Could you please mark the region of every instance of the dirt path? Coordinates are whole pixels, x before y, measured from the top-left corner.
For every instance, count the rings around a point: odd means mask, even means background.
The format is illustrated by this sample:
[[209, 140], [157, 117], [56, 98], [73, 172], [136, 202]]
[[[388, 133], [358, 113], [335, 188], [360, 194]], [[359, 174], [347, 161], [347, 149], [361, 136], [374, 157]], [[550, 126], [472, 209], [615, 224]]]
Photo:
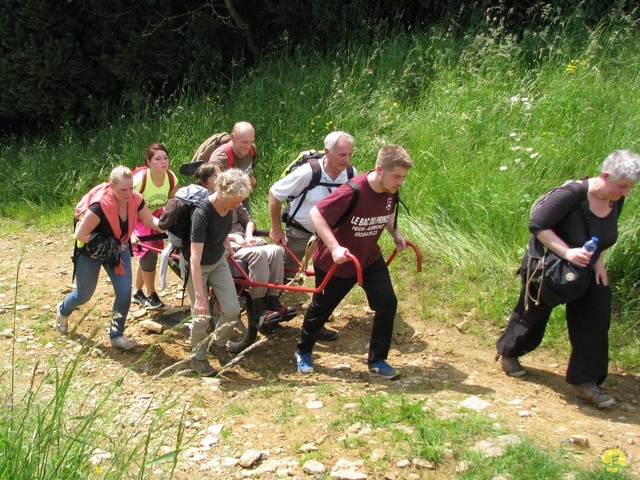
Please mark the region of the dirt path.
[[[145, 346], [158, 341], [158, 336], [146, 331], [141, 324], [144, 319], [154, 318], [168, 326], [184, 313], [177, 308], [151, 314], [140, 308], [132, 308], [127, 331], [141, 346], [132, 354], [113, 351], [108, 345], [106, 326], [112, 298], [111, 286], [102, 277], [95, 297], [97, 310], [67, 339], [61, 339], [52, 327], [54, 307], [69, 290], [71, 281], [70, 243], [60, 231], [41, 241], [30, 231], [18, 234], [0, 234], [0, 331], [10, 325], [16, 264], [19, 252], [24, 248], [24, 259], [20, 268], [18, 305], [26, 306], [19, 313], [19, 326], [34, 331], [38, 344], [53, 343], [69, 350], [98, 326], [97, 342], [100, 351], [93, 369], [95, 379], [87, 378], [88, 382], [131, 370], [133, 390], [155, 392], [177, 388], [184, 391], [183, 401], [194, 401], [197, 397], [203, 404], [221, 405], [270, 380], [299, 381], [303, 385], [332, 385], [339, 389], [381, 389], [408, 393], [417, 398], [435, 398], [457, 403], [475, 395], [491, 404], [483, 411], [494, 418], [502, 419], [514, 430], [553, 450], [571, 438], [587, 437], [588, 446], [575, 445], [577, 460], [585, 466], [596, 465], [606, 448], [621, 448], [633, 462], [640, 457], [640, 412], [638, 405], [640, 377], [613, 371], [605, 385], [620, 402], [615, 408], [600, 411], [574, 399], [563, 377], [566, 359], [553, 356], [543, 349], [522, 361], [531, 374], [521, 379], [506, 378], [494, 361], [494, 350], [477, 339], [454, 328], [443, 329], [421, 319], [414, 306], [402, 304], [395, 331], [389, 363], [402, 369], [403, 375], [399, 382], [372, 382], [366, 372], [366, 345], [369, 333], [371, 312], [359, 303], [341, 305], [331, 326], [340, 332], [339, 342], [319, 344], [316, 350], [317, 375], [302, 379], [296, 372], [293, 357], [301, 320], [300, 316], [286, 324], [215, 384], [198, 378], [171, 376], [152, 381], [151, 376], [188, 355], [188, 337], [186, 331], [171, 332], [143, 361], [139, 361]], [[299, 428], [246, 428], [246, 444], [285, 446], [319, 434], [303, 431], [308, 424], [301, 421]], [[259, 405], [264, 399], [256, 398], [251, 420], [252, 425], [271, 424], [270, 413]], [[179, 307], [179, 283], [176, 276], [163, 296], [165, 303]], [[303, 313], [309, 297], [304, 294], [287, 294], [283, 299]], [[3, 339], [0, 348], [7, 349], [9, 344]], [[640, 465], [631, 467], [640, 476]], [[80, 316], [71, 316], [71, 323]]]

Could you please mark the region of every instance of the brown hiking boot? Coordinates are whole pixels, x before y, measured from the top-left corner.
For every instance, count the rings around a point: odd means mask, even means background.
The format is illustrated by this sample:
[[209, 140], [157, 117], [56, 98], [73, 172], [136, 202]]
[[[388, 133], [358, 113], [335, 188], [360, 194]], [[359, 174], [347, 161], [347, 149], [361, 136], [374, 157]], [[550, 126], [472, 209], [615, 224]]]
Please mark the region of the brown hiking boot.
[[233, 360], [233, 356], [229, 352], [226, 346], [226, 344], [221, 346], [212, 343], [210, 347], [210, 352], [217, 357], [218, 361], [222, 367], [226, 365]]
[[529, 372], [520, 364], [518, 357], [506, 357], [502, 355], [500, 357], [500, 363], [503, 370], [508, 376], [515, 377], [520, 377], [525, 375]]
[[586, 383], [577, 385], [571, 385], [577, 397], [581, 399], [589, 402], [599, 408], [608, 408], [616, 403], [615, 399], [610, 395], [595, 382]]
[[202, 360], [196, 358], [192, 358], [190, 362], [190, 368], [199, 375], [204, 376], [216, 376], [217, 372], [209, 363], [206, 359]]

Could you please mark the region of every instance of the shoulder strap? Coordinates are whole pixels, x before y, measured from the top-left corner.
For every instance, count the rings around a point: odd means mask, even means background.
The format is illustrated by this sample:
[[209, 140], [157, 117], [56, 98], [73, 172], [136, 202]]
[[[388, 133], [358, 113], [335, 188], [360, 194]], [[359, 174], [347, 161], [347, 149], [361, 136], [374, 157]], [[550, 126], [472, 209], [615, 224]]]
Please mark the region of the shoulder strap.
[[322, 171], [320, 165], [318, 158], [310, 158], [307, 162], [310, 166], [312, 170], [312, 177], [310, 182], [308, 186], [304, 189], [304, 194], [315, 187], [320, 184], [321, 176]]
[[589, 203], [587, 195], [588, 193], [588, 179], [589, 178], [585, 177], [580, 179], [584, 188], [583, 189], [583, 194], [582, 199], [580, 202], [581, 207], [585, 221], [585, 225], [587, 232], [588, 239], [592, 237], [591, 224], [591, 213], [589, 207]]
[[360, 190], [357, 184], [351, 180], [345, 183], [352, 188], [353, 192], [352, 198], [348, 208], [339, 219], [335, 223], [332, 228], [336, 228], [342, 224], [349, 217], [356, 207], [358, 203]]
[[305, 199], [308, 192], [320, 184], [321, 176], [321, 169], [318, 158], [309, 158], [307, 162], [311, 168], [312, 172], [312, 177], [309, 183], [303, 190], [296, 198], [300, 198], [299, 202], [293, 212], [288, 215], [287, 225], [291, 224], [295, 216], [301, 207]]
[[144, 172], [141, 183], [139, 193], [143, 193], [146, 187], [147, 177], [149, 173], [149, 171], [148, 167], [140, 167], [140, 171]]
[[227, 168], [232, 168], [234, 161], [234, 153], [231, 145], [230, 142], [228, 142], [221, 145], [221, 148], [223, 148], [227, 154], [228, 160], [227, 164]]
[[396, 192], [394, 200], [394, 230], [398, 229], [397, 228], [397, 224], [399, 212], [399, 206], [401, 205], [410, 216], [410, 212], [408, 208], [404, 202], [400, 199], [399, 192]]

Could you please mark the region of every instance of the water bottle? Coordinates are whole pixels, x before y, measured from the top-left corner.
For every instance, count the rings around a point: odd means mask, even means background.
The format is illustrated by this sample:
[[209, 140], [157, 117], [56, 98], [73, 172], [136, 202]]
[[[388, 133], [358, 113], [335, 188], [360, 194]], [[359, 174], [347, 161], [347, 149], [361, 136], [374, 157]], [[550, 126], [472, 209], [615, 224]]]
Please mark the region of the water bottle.
[[583, 245], [583, 247], [584, 251], [590, 254], [590, 255], [594, 253], [597, 248], [598, 239], [599, 238], [594, 236]]

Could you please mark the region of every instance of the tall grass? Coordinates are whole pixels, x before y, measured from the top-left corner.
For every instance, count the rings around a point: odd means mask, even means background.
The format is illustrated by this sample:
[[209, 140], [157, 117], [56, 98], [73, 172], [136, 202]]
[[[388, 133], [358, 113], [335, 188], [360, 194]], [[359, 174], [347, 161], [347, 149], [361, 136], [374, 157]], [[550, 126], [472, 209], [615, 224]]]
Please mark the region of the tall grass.
[[[237, 120], [246, 119], [256, 125], [259, 156], [256, 168], [258, 184], [253, 196], [253, 209], [260, 227], [268, 226], [266, 196], [269, 186], [301, 149], [322, 148], [323, 137], [333, 129], [345, 129], [357, 138], [353, 162], [361, 172], [372, 167], [379, 147], [388, 142], [404, 144], [416, 163], [401, 193], [412, 214], [404, 232], [424, 247], [455, 276], [464, 271], [465, 286], [448, 284], [462, 296], [471, 290], [479, 293], [487, 319], [499, 326], [514, 299], [505, 294], [517, 280], [510, 272], [516, 267], [528, 234], [526, 227], [529, 206], [539, 194], [567, 179], [596, 174], [600, 163], [614, 148], [640, 149], [636, 126], [640, 120], [640, 105], [635, 100], [640, 82], [640, 44], [637, 31], [638, 9], [614, 10], [594, 28], [585, 27], [583, 9], [567, 12], [536, 2], [530, 12], [536, 26], [516, 36], [506, 30], [509, 12], [488, 11], [471, 30], [459, 28], [465, 23], [454, 18], [423, 33], [383, 35], [366, 45], [347, 44], [330, 59], [299, 49], [293, 59], [275, 53], [224, 91], [185, 91], [161, 100], [132, 99], [139, 103], [138, 113], [131, 117], [107, 117], [99, 130], [75, 131], [67, 125], [52, 134], [3, 139], [0, 151], [3, 167], [0, 171], [0, 214], [33, 218], [33, 210], [72, 205], [91, 184], [104, 180], [111, 167], [119, 162], [131, 166], [140, 164], [147, 144], [157, 141], [167, 144], [174, 166], [190, 160], [199, 143], [215, 131], [228, 130]], [[623, 239], [611, 254], [618, 299], [635, 297], [637, 270], [627, 271], [626, 264], [640, 264], [640, 254], [631, 228], [639, 214], [634, 191], [622, 216]], [[621, 303], [621, 319], [638, 310], [637, 303]]]
[[[83, 382], [82, 375], [89, 348], [84, 347], [69, 361], [66, 355], [47, 367], [36, 361], [32, 366], [18, 359], [15, 352], [17, 340], [14, 336], [11, 348], [11, 367], [0, 376], [0, 402], [0, 478], [26, 480], [104, 478], [102, 479], [148, 478], [150, 469], [160, 468], [171, 479], [184, 438], [184, 414], [169, 392], [140, 406], [139, 417], [134, 414], [135, 407], [128, 407], [128, 418], [122, 416], [123, 398], [131, 399], [123, 384], [125, 379], [122, 375], [109, 382], [88, 385]], [[14, 293], [13, 332], [17, 332], [17, 311], [21, 256], [18, 263]]]

